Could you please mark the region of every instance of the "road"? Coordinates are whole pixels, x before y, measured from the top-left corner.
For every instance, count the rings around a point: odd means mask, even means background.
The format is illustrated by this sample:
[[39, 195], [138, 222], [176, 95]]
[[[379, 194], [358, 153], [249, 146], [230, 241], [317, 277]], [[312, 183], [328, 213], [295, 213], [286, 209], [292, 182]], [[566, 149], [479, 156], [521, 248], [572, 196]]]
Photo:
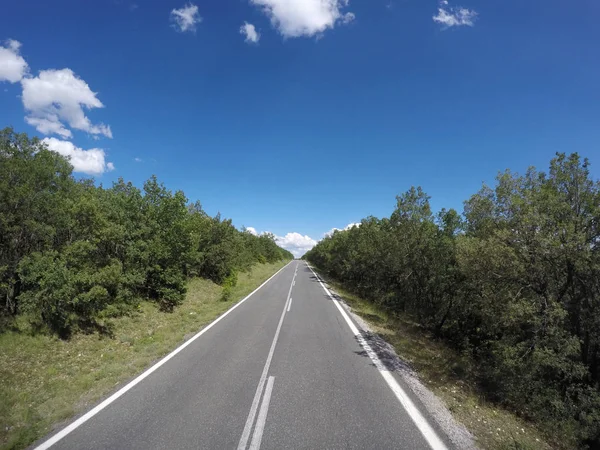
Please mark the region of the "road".
[[181, 348], [70, 425], [42, 441], [37, 449], [241, 449], [445, 449], [451, 446], [405, 387], [398, 376], [384, 367], [338, 302], [332, 298], [318, 278], [303, 261], [293, 261], [252, 294]]

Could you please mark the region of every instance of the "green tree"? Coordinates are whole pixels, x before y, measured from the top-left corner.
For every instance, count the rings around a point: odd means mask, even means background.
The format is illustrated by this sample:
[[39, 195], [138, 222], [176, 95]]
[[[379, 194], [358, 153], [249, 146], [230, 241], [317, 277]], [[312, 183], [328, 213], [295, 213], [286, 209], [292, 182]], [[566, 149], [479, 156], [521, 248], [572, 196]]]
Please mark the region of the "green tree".
[[21, 292], [21, 282], [18, 276], [18, 267], [22, 258], [33, 252], [47, 250], [53, 248], [55, 240], [65, 240], [67, 217], [66, 210], [69, 196], [74, 188], [74, 182], [71, 176], [72, 167], [64, 158], [55, 153], [48, 151], [36, 138], [30, 139], [24, 134], [18, 134], [9, 128], [0, 131], [0, 297], [2, 301], [2, 314], [14, 315], [19, 312], [18, 296]]

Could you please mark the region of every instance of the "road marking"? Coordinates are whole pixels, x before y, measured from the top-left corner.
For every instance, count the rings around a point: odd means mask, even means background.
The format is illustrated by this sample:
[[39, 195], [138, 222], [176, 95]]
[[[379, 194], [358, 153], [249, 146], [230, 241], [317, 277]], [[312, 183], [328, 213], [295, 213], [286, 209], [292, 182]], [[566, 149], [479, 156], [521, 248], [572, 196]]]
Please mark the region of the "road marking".
[[291, 296], [288, 304], [287, 312], [290, 312], [292, 303], [293, 298], [292, 300]]
[[322, 287], [333, 302], [343, 317], [353, 333], [372, 361], [384, 379], [413, 421], [429, 445], [434, 450], [447, 450], [446, 446], [415, 405], [393, 376], [381, 362], [377, 355], [366, 341], [358, 329], [351, 320], [344, 309], [334, 297], [311, 267], [307, 263], [307, 266], [313, 273]]
[[142, 381], [196, 340], [233, 311], [269, 282], [292, 262], [292, 261], [278, 271], [252, 292], [204, 328], [191, 338], [144, 372], [125, 386], [75, 421], [47, 440], [33, 450], [45, 450], [51, 447], [101, 411], [119, 398], [124, 394]]
[[293, 285], [291, 284], [288, 294], [276, 331], [274, 338], [271, 345], [263, 371], [260, 378], [247, 420], [240, 440], [238, 446], [238, 450], [245, 450], [248, 442], [258, 407], [263, 388], [273, 356], [276, 345], [290, 299]]
[[260, 448], [263, 433], [266, 422], [267, 415], [274, 382], [274, 377], [270, 376], [268, 380], [258, 417], [257, 422], [255, 426], [253, 437], [250, 445], [249, 450], [259, 450]]

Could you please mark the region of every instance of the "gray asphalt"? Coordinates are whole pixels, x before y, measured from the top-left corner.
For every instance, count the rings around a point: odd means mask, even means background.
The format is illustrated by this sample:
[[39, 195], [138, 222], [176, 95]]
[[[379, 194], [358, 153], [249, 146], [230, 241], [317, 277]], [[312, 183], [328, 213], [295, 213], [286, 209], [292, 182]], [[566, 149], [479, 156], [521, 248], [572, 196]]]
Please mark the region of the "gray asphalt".
[[[343, 317], [304, 262], [294, 261], [240, 306], [169, 361], [115, 401], [55, 444], [54, 449], [237, 449], [283, 313], [284, 316], [266, 377], [274, 377], [269, 406], [259, 404], [266, 414], [260, 449], [428, 449], [427, 442], [357, 341]], [[252, 443], [258, 427], [254, 424], [246, 449]], [[290, 286], [292, 301], [290, 311], [286, 308]], [[438, 429], [438, 435], [451, 447]]]

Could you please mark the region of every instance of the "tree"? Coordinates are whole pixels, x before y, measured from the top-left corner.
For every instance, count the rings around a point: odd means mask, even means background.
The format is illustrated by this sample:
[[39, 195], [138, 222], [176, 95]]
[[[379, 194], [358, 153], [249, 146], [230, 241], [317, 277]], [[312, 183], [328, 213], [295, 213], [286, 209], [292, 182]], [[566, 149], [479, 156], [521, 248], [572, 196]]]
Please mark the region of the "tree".
[[66, 239], [66, 211], [69, 196], [75, 184], [71, 177], [72, 167], [64, 158], [46, 148], [38, 139], [30, 139], [24, 134], [18, 134], [9, 128], [0, 131], [0, 298], [2, 298], [3, 314], [15, 314], [19, 312], [18, 297], [21, 291], [21, 284], [18, 274], [18, 265], [22, 258], [34, 251], [42, 251], [52, 248], [54, 241]]

